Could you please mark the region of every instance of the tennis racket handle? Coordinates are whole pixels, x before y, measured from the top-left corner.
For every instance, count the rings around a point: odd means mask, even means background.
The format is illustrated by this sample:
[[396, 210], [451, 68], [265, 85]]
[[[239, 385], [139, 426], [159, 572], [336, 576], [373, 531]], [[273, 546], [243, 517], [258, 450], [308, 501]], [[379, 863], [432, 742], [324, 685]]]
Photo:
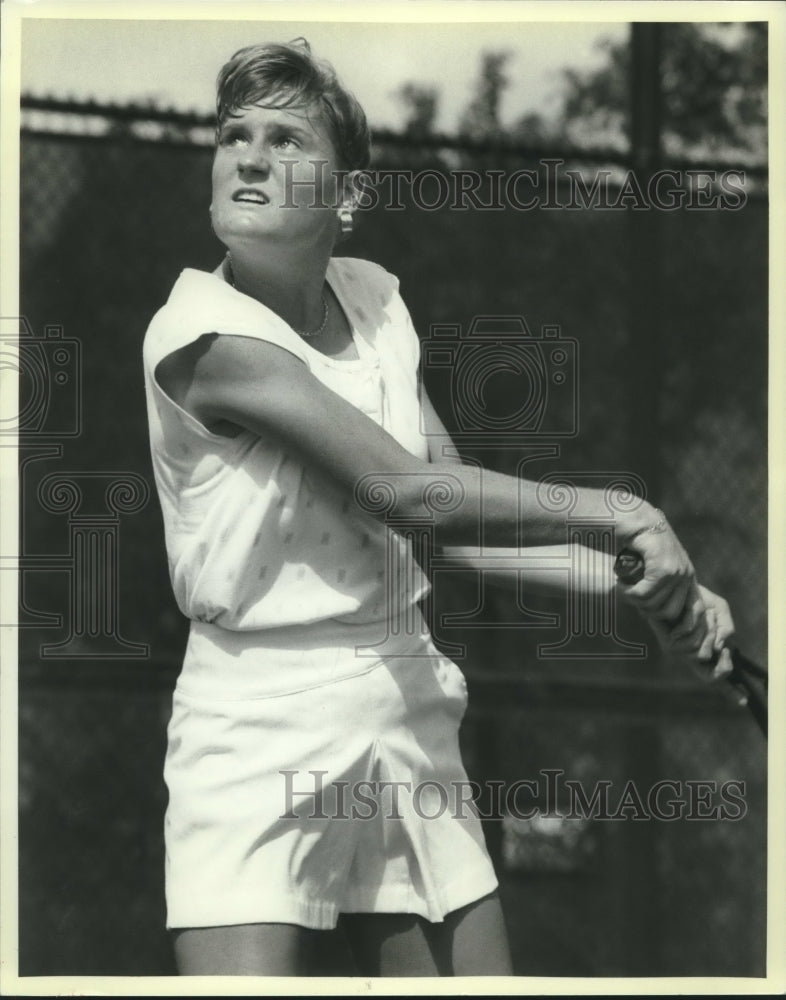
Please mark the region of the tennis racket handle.
[[630, 549], [623, 549], [617, 556], [614, 567], [615, 573], [620, 582], [630, 585], [632, 585], [640, 581], [644, 575], [644, 562], [640, 555]]
[[[617, 577], [623, 584], [632, 585], [639, 582], [644, 577], [644, 562], [641, 556], [631, 549], [623, 549], [616, 558], [614, 569]], [[711, 661], [713, 665], [718, 664], [719, 652], [715, 650]], [[664, 624], [674, 626], [676, 622]]]
[[[746, 657], [736, 647], [728, 647], [731, 655], [733, 669], [726, 679], [744, 699], [744, 700], [766, 737], [768, 728], [767, 685], [767, 671]], [[614, 568], [617, 578], [625, 584], [632, 585], [640, 581], [644, 574], [644, 562], [637, 553], [629, 549], [623, 549], [617, 557]], [[711, 662], [714, 666], [720, 654], [716, 651], [713, 655]]]

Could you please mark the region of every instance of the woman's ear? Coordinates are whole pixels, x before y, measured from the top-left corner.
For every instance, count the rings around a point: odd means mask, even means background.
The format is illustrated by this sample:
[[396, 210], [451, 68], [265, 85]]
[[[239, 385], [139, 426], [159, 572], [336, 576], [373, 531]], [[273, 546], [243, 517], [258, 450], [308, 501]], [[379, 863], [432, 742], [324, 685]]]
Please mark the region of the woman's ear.
[[342, 178], [342, 186], [337, 214], [339, 229], [338, 242], [352, 234], [355, 224], [354, 214], [361, 206], [361, 199], [366, 190], [365, 184], [369, 183], [369, 171], [356, 169], [349, 172]]
[[354, 212], [359, 206], [360, 195], [362, 194], [362, 186], [360, 181], [363, 171], [357, 169], [349, 172], [343, 179], [341, 198], [341, 208]]

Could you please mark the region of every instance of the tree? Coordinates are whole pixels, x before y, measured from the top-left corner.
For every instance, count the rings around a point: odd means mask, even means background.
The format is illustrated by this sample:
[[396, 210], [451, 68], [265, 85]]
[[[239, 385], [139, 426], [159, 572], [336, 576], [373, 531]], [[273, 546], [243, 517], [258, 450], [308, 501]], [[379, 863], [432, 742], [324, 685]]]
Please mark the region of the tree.
[[460, 117], [458, 129], [460, 135], [477, 140], [496, 140], [505, 134], [500, 119], [500, 106], [502, 94], [509, 84], [509, 79], [503, 71], [512, 53], [508, 51], [492, 51], [483, 53], [482, 57], [480, 77], [475, 94]]
[[[767, 116], [767, 23], [759, 22], [729, 24], [713, 23], [661, 23], [662, 134], [664, 151], [671, 155], [715, 156], [719, 153], [763, 161], [766, 156]], [[502, 124], [500, 108], [510, 81], [506, 68], [513, 52], [506, 50], [484, 52], [474, 92], [459, 119], [458, 135], [484, 143], [507, 139], [535, 147], [627, 147], [630, 130], [631, 98], [631, 42], [603, 39], [598, 46], [605, 56], [602, 66], [589, 70], [563, 69], [559, 110], [549, 118], [538, 112], [529, 112], [509, 127]], [[435, 88], [409, 82], [397, 91], [407, 108], [404, 133], [415, 138], [432, 134], [439, 96]]]
[[[661, 65], [663, 142], [667, 153], [709, 155], [721, 152], [748, 153], [762, 159], [766, 154], [767, 24], [760, 22], [730, 24], [662, 23]], [[606, 64], [586, 72], [564, 71], [564, 99], [559, 123], [566, 140], [584, 145], [588, 140], [623, 143], [630, 130], [630, 44], [605, 41]]]
[[436, 88], [410, 82], [405, 84], [397, 91], [397, 95], [405, 105], [405, 119], [402, 131], [407, 137], [418, 139], [433, 135], [439, 96]]

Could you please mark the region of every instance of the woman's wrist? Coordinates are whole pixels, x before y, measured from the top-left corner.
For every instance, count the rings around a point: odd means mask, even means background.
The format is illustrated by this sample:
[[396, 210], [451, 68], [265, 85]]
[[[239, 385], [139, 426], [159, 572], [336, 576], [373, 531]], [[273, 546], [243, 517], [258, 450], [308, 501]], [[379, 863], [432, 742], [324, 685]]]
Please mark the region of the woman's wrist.
[[634, 510], [620, 512], [616, 520], [616, 531], [618, 551], [626, 547], [638, 536], [647, 532], [656, 532], [664, 530], [667, 526], [666, 518], [662, 511], [653, 507], [650, 503], [644, 501]]

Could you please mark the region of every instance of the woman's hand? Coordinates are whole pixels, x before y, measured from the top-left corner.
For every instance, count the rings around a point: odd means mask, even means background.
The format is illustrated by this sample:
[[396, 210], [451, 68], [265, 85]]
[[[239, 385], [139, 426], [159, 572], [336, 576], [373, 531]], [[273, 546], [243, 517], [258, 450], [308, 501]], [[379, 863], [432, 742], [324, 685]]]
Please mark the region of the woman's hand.
[[619, 535], [622, 546], [637, 553], [643, 562], [643, 576], [634, 584], [619, 583], [618, 588], [622, 597], [649, 619], [665, 623], [682, 622], [687, 610], [691, 616], [686, 622], [692, 630], [703, 609], [696, 604], [696, 582], [693, 566], [684, 548], [660, 511], [653, 510], [650, 516], [653, 520], [650, 526], [626, 539], [624, 532]]
[[662, 649], [669, 657], [689, 667], [704, 680], [715, 680], [726, 676], [732, 669], [731, 655], [725, 644], [735, 631], [734, 624], [728, 603], [721, 597], [697, 584], [691, 593], [682, 618], [670, 625], [656, 617], [647, 618]]

